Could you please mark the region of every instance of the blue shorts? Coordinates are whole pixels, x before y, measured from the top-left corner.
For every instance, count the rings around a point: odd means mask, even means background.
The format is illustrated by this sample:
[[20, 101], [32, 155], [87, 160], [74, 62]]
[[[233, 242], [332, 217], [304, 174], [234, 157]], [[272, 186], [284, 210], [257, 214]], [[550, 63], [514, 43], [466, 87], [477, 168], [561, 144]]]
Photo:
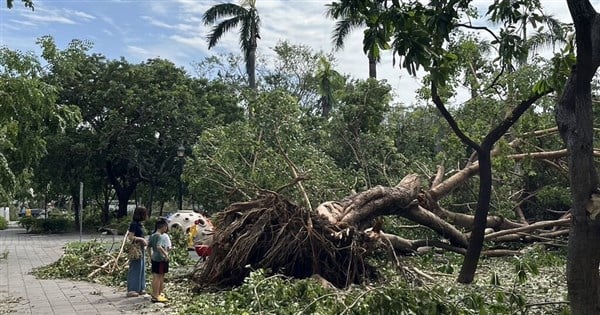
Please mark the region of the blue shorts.
[[169, 262], [167, 261], [153, 261], [155, 260], [151, 261], [151, 272], [153, 273], [160, 274], [164, 274], [168, 272], [169, 268]]

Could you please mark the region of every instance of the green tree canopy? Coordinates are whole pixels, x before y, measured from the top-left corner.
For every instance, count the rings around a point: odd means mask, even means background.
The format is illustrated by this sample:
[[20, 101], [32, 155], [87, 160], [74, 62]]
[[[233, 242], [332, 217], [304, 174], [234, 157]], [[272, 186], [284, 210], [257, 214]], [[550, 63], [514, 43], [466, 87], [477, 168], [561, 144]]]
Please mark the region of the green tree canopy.
[[55, 86], [44, 82], [43, 77], [45, 75], [44, 68], [33, 54], [14, 51], [4, 48], [0, 48], [0, 102], [1, 106], [0, 123], [0, 190], [0, 196], [5, 202], [10, 200], [20, 191], [21, 197], [31, 185], [32, 168], [46, 154], [47, 136], [62, 132], [71, 124], [80, 120], [79, 111], [74, 107], [59, 101], [58, 96], [59, 89]]

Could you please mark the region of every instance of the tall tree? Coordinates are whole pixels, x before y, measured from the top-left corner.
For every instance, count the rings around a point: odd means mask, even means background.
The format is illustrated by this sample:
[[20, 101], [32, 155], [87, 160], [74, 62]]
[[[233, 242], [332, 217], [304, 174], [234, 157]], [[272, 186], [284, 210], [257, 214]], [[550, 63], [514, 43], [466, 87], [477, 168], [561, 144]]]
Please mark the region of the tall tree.
[[307, 109], [312, 110], [317, 109], [319, 96], [317, 92], [317, 83], [314, 76], [319, 64], [320, 57], [331, 59], [331, 56], [326, 56], [321, 52], [317, 52], [307, 45], [296, 44], [286, 41], [280, 41], [272, 49], [275, 54], [272, 60], [268, 60], [273, 66], [261, 72], [264, 83], [263, 91], [270, 91], [282, 88], [298, 98], [301, 106]]
[[331, 109], [335, 103], [334, 92], [338, 89], [342, 88], [345, 81], [344, 77], [332, 67], [331, 63], [323, 56], [320, 56], [316, 76], [318, 87], [318, 92], [321, 96], [319, 101], [321, 109], [321, 116], [325, 118], [329, 117]]
[[229, 3], [225, 3], [216, 5], [207, 10], [203, 16], [203, 21], [205, 25], [209, 25], [217, 23], [213, 28], [207, 37], [209, 49], [215, 46], [225, 33], [241, 24], [240, 28], [239, 43], [245, 59], [249, 85], [250, 89], [256, 89], [256, 57], [257, 41], [260, 37], [259, 31], [260, 27], [260, 18], [256, 6], [256, 0], [244, 0], [240, 5]]
[[600, 17], [588, 0], [567, 0], [568, 7], [575, 26], [576, 34], [576, 65], [572, 68], [570, 76], [558, 101], [557, 113], [556, 117], [559, 130], [569, 153], [569, 173], [572, 201], [572, 216], [568, 246], [567, 279], [569, 300], [572, 314], [586, 315], [600, 314], [600, 279], [599, 275], [600, 253], [600, 220], [594, 217], [600, 207], [597, 202], [599, 196], [598, 187], [598, 177], [593, 158], [593, 121], [591, 87], [591, 82], [600, 64]]
[[[496, 60], [501, 70], [500, 75], [527, 59], [529, 51], [520, 34], [511, 23], [511, 17], [526, 14], [539, 8], [541, 4], [537, 1], [532, 1], [530, 7], [508, 1], [495, 1], [489, 8], [487, 15], [490, 20], [505, 21], [497, 35], [487, 27], [460, 23], [466, 19], [475, 18], [474, 11], [468, 0], [432, 1], [426, 4], [419, 1], [400, 2], [374, 1], [383, 5], [388, 14], [381, 14], [369, 10], [370, 1], [355, 0], [348, 3], [362, 14], [382, 17], [392, 23], [393, 35], [392, 48], [399, 57], [400, 63], [410, 74], [415, 75], [420, 66], [431, 75], [428, 79], [431, 86], [431, 99], [461, 141], [476, 152], [479, 165], [480, 185], [476, 212], [468, 248], [458, 281], [468, 283], [473, 281], [479, 257], [482, 249], [487, 215], [489, 210], [492, 183], [491, 170], [491, 150], [494, 145], [536, 100], [552, 91], [549, 85], [530, 90], [520, 95], [521, 101], [517, 102], [513, 100], [508, 103], [513, 109], [486, 134], [481, 142], [477, 143], [468, 136], [446, 108], [444, 96], [438, 93], [438, 89], [445, 86], [456, 69], [458, 56], [454, 53], [448, 50], [448, 44], [460, 29], [485, 31], [494, 37], [492, 43], [498, 53]], [[437, 202], [436, 196], [432, 196], [433, 202]], [[491, 80], [490, 87], [497, 83]]]
[[44, 82], [45, 69], [37, 58], [30, 53], [23, 53], [5, 48], [0, 48], [0, 173], [0, 200], [4, 202], [12, 201], [19, 193], [19, 189], [23, 193], [31, 187], [32, 169], [46, 153], [48, 136], [62, 132], [70, 125], [80, 121], [79, 111], [75, 107], [57, 102], [58, 90], [55, 85]]
[[381, 58], [381, 50], [385, 50], [390, 48], [389, 42], [392, 31], [392, 22], [385, 16], [386, 12], [383, 1], [364, 1], [342, 0], [339, 2], [333, 2], [327, 6], [328, 8], [326, 13], [328, 17], [338, 20], [332, 36], [333, 42], [336, 49], [341, 49], [352, 30], [361, 27], [365, 27], [363, 41], [363, 51], [367, 55], [369, 62], [369, 78], [377, 78], [377, 63], [379, 63]]

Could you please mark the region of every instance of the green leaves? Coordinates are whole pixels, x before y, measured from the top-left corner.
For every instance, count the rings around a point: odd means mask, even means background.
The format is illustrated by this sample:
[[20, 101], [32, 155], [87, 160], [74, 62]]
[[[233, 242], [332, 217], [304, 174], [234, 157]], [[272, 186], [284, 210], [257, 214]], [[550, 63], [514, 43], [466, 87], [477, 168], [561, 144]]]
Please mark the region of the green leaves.
[[[26, 8], [31, 8], [32, 12], [34, 9], [34, 7], [33, 0], [21, 0]], [[7, 0], [6, 4], [7, 6], [7, 8], [11, 9], [15, 0]]]
[[537, 264], [534, 260], [530, 259], [523, 259], [516, 257], [514, 264], [515, 269], [516, 277], [519, 283], [525, 283], [528, 279], [528, 273], [531, 273], [533, 275], [539, 275], [539, 270]]
[[47, 137], [58, 132], [62, 132], [67, 125], [79, 121], [79, 112], [71, 106], [62, 106], [57, 103], [58, 87], [44, 82], [43, 77], [45, 73], [36, 57], [30, 53], [22, 53], [4, 48], [0, 48], [0, 107], [0, 169], [0, 198], [5, 201], [12, 200], [19, 191], [24, 194], [26, 188], [30, 187], [30, 178], [31, 170], [46, 152], [46, 145]]

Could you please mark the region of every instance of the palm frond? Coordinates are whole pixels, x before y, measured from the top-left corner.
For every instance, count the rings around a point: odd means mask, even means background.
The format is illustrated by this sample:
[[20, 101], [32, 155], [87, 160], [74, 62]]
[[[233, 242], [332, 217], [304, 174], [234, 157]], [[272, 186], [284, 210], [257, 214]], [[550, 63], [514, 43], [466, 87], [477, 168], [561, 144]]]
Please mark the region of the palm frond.
[[238, 16], [225, 20], [213, 27], [212, 31], [207, 35], [208, 45], [209, 49], [215, 46], [223, 35], [227, 32], [233, 28], [237, 27], [240, 21], [240, 17]]
[[553, 35], [556, 41], [557, 41], [561, 43], [566, 43], [567, 33], [566, 35], [568, 28], [569, 30], [568, 24], [561, 22], [553, 16], [549, 15], [547, 16], [543, 16], [544, 21], [549, 29], [549, 33]]
[[339, 2], [333, 2], [330, 4], [326, 5], [328, 8], [325, 13], [327, 17], [335, 19], [341, 18], [343, 19], [347, 18], [351, 16], [360, 15], [360, 12], [366, 10], [365, 3], [360, 0], [343, 0]]
[[342, 9], [341, 6], [341, 4], [336, 2], [332, 2], [334, 3], [328, 4], [326, 5], [327, 9], [325, 12], [325, 16], [328, 18], [333, 19], [337, 19], [340, 17]]
[[531, 37], [527, 39], [527, 45], [532, 52], [536, 52], [540, 50], [540, 48], [556, 48], [557, 44], [567, 44], [566, 38], [567, 38], [565, 30], [567, 29], [567, 25], [559, 21], [552, 16], [543, 16], [543, 20], [549, 30], [542, 32], [541, 31], [536, 33]]
[[251, 26], [251, 22], [246, 18], [242, 20], [241, 21], [241, 25], [239, 33], [239, 38], [240, 48], [241, 48], [244, 55], [245, 60], [247, 60], [251, 47], [251, 31], [252, 33]]
[[223, 18], [235, 16], [241, 16], [247, 14], [248, 10], [241, 6], [231, 3], [222, 3], [224, 4], [219, 4], [212, 7], [207, 10], [204, 14], [202, 18], [204, 24], [207, 25], [213, 24], [219, 20]]
[[534, 34], [534, 35], [527, 39], [527, 45], [531, 52], [538, 52], [542, 49], [549, 48], [553, 48], [556, 44], [556, 39], [553, 34], [547, 33], [543, 33], [539, 32]]
[[334, 31], [332, 35], [332, 41], [336, 49], [340, 49], [343, 48], [345, 40], [352, 30], [359, 27], [364, 26], [364, 21], [359, 20], [355, 19], [345, 19], [337, 22]]
[[241, 20], [241, 25], [239, 33], [239, 38], [240, 46], [244, 54], [245, 58], [247, 58], [251, 50], [256, 48], [257, 43], [257, 39], [260, 38], [260, 19], [257, 14], [253, 14], [252, 10], [248, 15], [244, 16]]

